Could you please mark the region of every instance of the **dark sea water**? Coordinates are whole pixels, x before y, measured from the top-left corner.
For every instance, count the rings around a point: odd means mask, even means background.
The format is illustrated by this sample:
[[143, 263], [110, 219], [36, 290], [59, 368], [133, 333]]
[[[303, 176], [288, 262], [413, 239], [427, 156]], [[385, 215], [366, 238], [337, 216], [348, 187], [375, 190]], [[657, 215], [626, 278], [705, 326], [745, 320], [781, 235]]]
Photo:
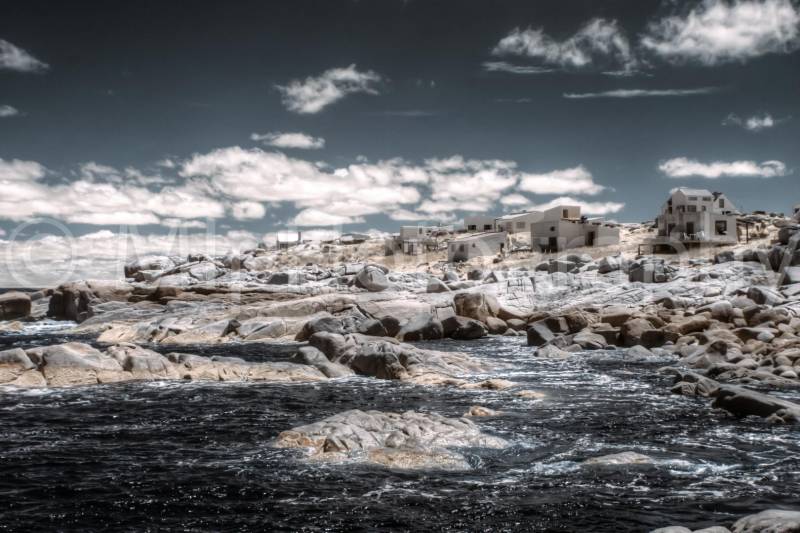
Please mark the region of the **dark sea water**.
[[[365, 378], [337, 380], [322, 384], [134, 383], [61, 390], [0, 391], [0, 530], [35, 531], [179, 530], [184, 531], [367, 531], [390, 530], [461, 531], [645, 531], [674, 523], [696, 527], [730, 523], [743, 515], [774, 507], [800, 510], [800, 427], [773, 427], [757, 419], [738, 420], [708, 407], [707, 401], [669, 394], [670, 380], [655, 373], [666, 361], [630, 362], [617, 352], [594, 352], [563, 361], [536, 360], [520, 338], [492, 338], [479, 341], [428, 343], [439, 349], [462, 350], [504, 366], [499, 375], [549, 395], [545, 401], [524, 400], [508, 393], [419, 387]], [[355, 464], [306, 463], [298, 450], [274, 449], [270, 443], [281, 431], [353, 408], [391, 411], [416, 410], [458, 417], [476, 403], [506, 412], [504, 416], [476, 420], [487, 431], [514, 443], [504, 450], [463, 449], [473, 468], [467, 472], [405, 472]], [[236, 355], [252, 360], [286, 360], [292, 349], [282, 345], [261, 345], [192, 348], [194, 353]], [[585, 458], [631, 450], [653, 457], [656, 464], [624, 467], [588, 467], [581, 464]], [[41, 335], [1, 339], [0, 350], [11, 344], [26, 346], [63, 340]]]

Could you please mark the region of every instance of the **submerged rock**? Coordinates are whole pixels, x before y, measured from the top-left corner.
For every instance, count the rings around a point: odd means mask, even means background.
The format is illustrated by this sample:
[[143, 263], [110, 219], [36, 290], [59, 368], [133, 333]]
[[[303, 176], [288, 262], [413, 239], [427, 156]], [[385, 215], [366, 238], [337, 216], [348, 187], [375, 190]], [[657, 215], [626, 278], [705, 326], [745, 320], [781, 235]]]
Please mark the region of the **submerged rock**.
[[592, 465], [621, 465], [644, 464], [651, 464], [654, 462], [651, 457], [631, 451], [624, 452], [586, 459], [583, 464]]
[[29, 295], [21, 292], [12, 291], [6, 293], [0, 294], [0, 320], [9, 320], [28, 317], [31, 312], [32, 303]]
[[440, 415], [409, 411], [402, 413], [388, 413], [377, 411], [350, 410], [330, 417], [318, 422], [282, 432], [275, 441], [275, 446], [281, 448], [305, 448], [314, 459], [337, 461], [347, 459], [383, 465], [388, 467], [406, 469], [429, 469], [433, 468], [456, 469], [469, 468], [463, 457], [448, 449], [465, 447], [502, 448], [508, 445], [505, 440], [482, 433], [477, 425], [465, 418], [447, 418]]

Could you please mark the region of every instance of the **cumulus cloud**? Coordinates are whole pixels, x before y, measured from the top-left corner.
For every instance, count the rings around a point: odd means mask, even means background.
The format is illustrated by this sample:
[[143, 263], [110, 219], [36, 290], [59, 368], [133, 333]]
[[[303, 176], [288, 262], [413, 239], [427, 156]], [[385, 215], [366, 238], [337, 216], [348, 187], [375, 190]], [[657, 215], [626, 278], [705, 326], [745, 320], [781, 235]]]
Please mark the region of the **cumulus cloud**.
[[22, 72], [41, 72], [46, 70], [50, 67], [45, 63], [35, 58], [31, 54], [24, 50], [5, 40], [0, 39], [0, 69], [12, 70]]
[[405, 209], [400, 209], [393, 211], [389, 215], [389, 219], [397, 221], [423, 221], [428, 219], [428, 216], [426, 215]]
[[325, 147], [325, 139], [320, 137], [315, 137], [299, 132], [272, 132], [264, 134], [253, 133], [250, 140], [261, 142], [266, 145], [282, 148], [311, 149], [320, 149]]
[[488, 72], [503, 72], [522, 75], [539, 74], [554, 72], [554, 69], [540, 66], [524, 65], [513, 64], [505, 61], [488, 61], [483, 63], [484, 70]]
[[522, 174], [519, 186], [520, 190], [540, 195], [557, 194], [574, 194], [597, 195], [606, 188], [596, 183], [595, 184], [592, 174], [582, 166], [538, 174]]
[[241, 201], [233, 204], [232, 209], [232, 214], [235, 219], [239, 220], [256, 219], [260, 219], [264, 217], [267, 211], [261, 203], [249, 201]]
[[642, 47], [662, 58], [675, 63], [694, 62], [705, 65], [714, 65], [728, 62], [743, 61], [772, 53], [786, 53], [797, 49], [800, 44], [800, 9], [790, 0], [706, 0], [684, 14], [669, 16], [651, 23], [641, 41]]
[[512, 207], [515, 206], [526, 206], [531, 204], [531, 202], [528, 198], [523, 195], [516, 193], [503, 196], [500, 200], [501, 205]]
[[528, 28], [524, 29], [516, 28], [500, 40], [491, 52], [496, 56], [512, 55], [536, 59], [547, 65], [557, 66], [563, 68], [577, 69], [612, 65], [623, 70], [631, 70], [636, 67], [637, 62], [628, 39], [615, 20], [596, 18], [589, 21], [572, 36], [560, 41], [548, 35], [541, 29]]
[[20, 114], [19, 110], [12, 106], [8, 105], [0, 105], [0, 118], [6, 118], [16, 116]]
[[286, 85], [276, 87], [281, 92], [283, 105], [290, 111], [301, 114], [314, 114], [320, 112], [326, 107], [342, 99], [347, 95], [357, 93], [378, 94], [377, 89], [373, 86], [382, 80], [380, 75], [372, 71], [358, 71], [353, 63], [348, 67], [330, 69], [315, 77], [308, 77], [304, 80], [292, 80]]
[[725, 126], [738, 126], [752, 132], [757, 132], [774, 127], [789, 119], [779, 119], [773, 118], [770, 114], [766, 113], [762, 115], [755, 115], [750, 117], [744, 118], [732, 113], [723, 120], [722, 124]]
[[601, 216], [619, 212], [625, 207], [625, 203], [615, 202], [587, 202], [571, 197], [559, 197], [545, 203], [533, 205], [529, 209], [542, 211], [563, 205], [580, 206], [582, 215], [592, 215]]
[[671, 178], [700, 177], [710, 179], [716, 179], [724, 177], [752, 177], [769, 178], [783, 176], [787, 173], [786, 165], [780, 161], [771, 160], [760, 163], [753, 161], [743, 161], [702, 163], [696, 160], [680, 157], [661, 162], [658, 169]]
[[712, 94], [720, 90], [716, 87], [700, 87], [702, 88], [686, 89], [621, 89], [599, 92], [577, 93], [563, 93], [564, 98], [573, 99], [604, 98], [630, 98], [653, 97], [674, 97]]
[[49, 184], [42, 180], [48, 171], [37, 162], [14, 160], [8, 161], [0, 160], [0, 188], [4, 192], [0, 198], [0, 217], [11, 220], [20, 221], [42, 216], [56, 218], [67, 222], [79, 224], [110, 225], [122, 224], [131, 225], [159, 224], [161, 217], [174, 218], [219, 218], [225, 215], [224, 205], [215, 199], [209, 197], [199, 184], [188, 182], [179, 186], [164, 187], [154, 192], [145, 187], [113, 182], [120, 173], [112, 168], [92, 163], [84, 165], [81, 169], [79, 179], [67, 183]]

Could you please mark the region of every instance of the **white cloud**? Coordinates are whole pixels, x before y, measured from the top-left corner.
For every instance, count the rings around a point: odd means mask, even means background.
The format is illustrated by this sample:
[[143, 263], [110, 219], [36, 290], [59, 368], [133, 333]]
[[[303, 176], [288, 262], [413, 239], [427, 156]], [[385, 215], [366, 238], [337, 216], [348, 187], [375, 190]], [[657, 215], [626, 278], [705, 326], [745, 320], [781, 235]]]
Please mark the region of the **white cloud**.
[[513, 193], [502, 197], [500, 201], [501, 204], [507, 206], [523, 206], [530, 205], [531, 203], [530, 199], [529, 199], [523, 195], [517, 193]]
[[625, 207], [625, 203], [615, 202], [587, 202], [570, 197], [560, 197], [542, 204], [529, 206], [531, 210], [543, 211], [555, 207], [563, 205], [580, 206], [582, 215], [593, 215], [600, 216], [619, 212]]
[[161, 219], [160, 224], [169, 228], [192, 229], [196, 228], [199, 229], [203, 229], [207, 227], [207, 223], [201, 220], [189, 220], [172, 218]]
[[249, 201], [242, 201], [242, 202], [233, 203], [232, 210], [233, 217], [238, 220], [255, 219], [260, 219], [264, 217], [267, 211], [261, 203]]
[[264, 134], [253, 133], [250, 140], [261, 142], [266, 145], [282, 148], [311, 149], [320, 149], [325, 147], [325, 139], [320, 137], [315, 137], [299, 132], [272, 132]]
[[680, 157], [661, 162], [658, 169], [671, 178], [698, 177], [712, 179], [724, 177], [751, 177], [772, 178], [786, 175], [787, 171], [784, 162], [771, 160], [760, 163], [753, 161], [744, 161], [701, 163], [696, 160]]
[[800, 9], [790, 0], [706, 0], [685, 14], [666, 17], [650, 24], [640, 44], [656, 55], [673, 62], [695, 62], [706, 65], [714, 65], [727, 62], [743, 61], [770, 53], [786, 53], [794, 50], [800, 46]]
[[46, 172], [45, 167], [38, 163], [33, 161], [13, 160], [4, 160], [0, 157], [0, 182], [26, 182], [36, 180], [45, 176]]
[[9, 105], [0, 105], [0, 118], [6, 118], [16, 116], [20, 114], [19, 110]]
[[541, 174], [522, 174], [519, 186], [520, 190], [540, 195], [555, 194], [576, 194], [597, 195], [606, 188], [594, 182], [592, 174], [582, 166], [572, 168], [553, 171]]
[[554, 69], [540, 66], [522, 65], [513, 64], [505, 61], [488, 61], [483, 63], [484, 70], [488, 72], [503, 72], [524, 75], [549, 73], [554, 72]]
[[332, 214], [318, 209], [313, 209], [305, 209], [298, 213], [290, 223], [290, 225], [301, 226], [339, 226], [348, 224], [363, 223], [365, 219], [358, 217], [352, 217]]
[[542, 29], [527, 28], [523, 30], [516, 28], [498, 42], [492, 51], [493, 55], [499, 56], [512, 55], [540, 59], [544, 64], [576, 69], [602, 65], [613, 65], [625, 70], [635, 69], [637, 63], [628, 40], [615, 20], [596, 18], [589, 21], [572, 36], [562, 41], [557, 40], [544, 33]]
[[68, 183], [48, 184], [41, 181], [48, 171], [37, 162], [16, 160], [8, 161], [0, 160], [0, 188], [4, 192], [0, 197], [0, 217], [11, 220], [20, 221], [43, 216], [52, 217], [72, 223], [103, 225], [127, 224], [132, 225], [159, 224], [160, 217], [175, 218], [219, 218], [224, 216], [225, 208], [221, 202], [208, 196], [200, 184], [188, 182], [178, 186], [169, 186], [156, 191], [143, 187], [127, 184], [118, 179], [121, 173], [110, 167], [89, 162], [80, 168], [80, 179]]
[[358, 71], [354, 64], [344, 68], [336, 68], [330, 69], [315, 77], [308, 77], [304, 80], [293, 80], [284, 86], [276, 86], [282, 94], [282, 102], [288, 110], [302, 114], [314, 114], [319, 112], [329, 105], [339, 101], [347, 95], [356, 93], [379, 94], [374, 85], [382, 80], [380, 75], [372, 71]]
[[5, 40], [0, 39], [0, 69], [4, 69], [13, 70], [21, 72], [40, 72], [50, 68], [47, 64], [37, 59], [26, 51]]
[[646, 89], [620, 89], [600, 92], [578, 93], [563, 93], [564, 98], [573, 99], [604, 98], [629, 98], [652, 97], [673, 97], [711, 94], [717, 92], [719, 89], [715, 87], [703, 87], [692, 89], [658, 89], [654, 90]]
[[770, 114], [766, 113], [762, 115], [756, 115], [746, 118], [741, 117], [735, 114], [731, 113], [723, 120], [722, 124], [725, 126], [730, 126], [732, 125], [739, 126], [751, 132], [757, 132], [774, 127], [789, 119], [787, 118], [783, 118], [779, 119], [773, 118]]

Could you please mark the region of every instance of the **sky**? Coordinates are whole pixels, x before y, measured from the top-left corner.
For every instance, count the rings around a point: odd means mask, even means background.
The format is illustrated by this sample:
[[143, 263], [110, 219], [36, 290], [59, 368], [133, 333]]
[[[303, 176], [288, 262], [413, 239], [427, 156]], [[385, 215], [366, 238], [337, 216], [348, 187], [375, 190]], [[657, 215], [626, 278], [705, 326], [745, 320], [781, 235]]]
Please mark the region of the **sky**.
[[582, 206], [585, 213], [629, 222], [653, 219], [672, 187], [687, 186], [724, 191], [741, 210], [789, 211], [800, 199], [797, 168], [800, 161], [800, 4], [795, 0], [613, 0], [605, 1], [343, 0], [272, 2], [59, 2], [30, 1], [5, 5], [0, 22], [0, 249], [12, 254], [11, 241], [65, 237], [115, 242], [133, 233], [145, 240], [171, 234], [213, 233], [236, 241], [292, 227], [307, 232], [395, 230], [402, 224], [457, 223], [470, 213], [505, 213], [569, 202]]

